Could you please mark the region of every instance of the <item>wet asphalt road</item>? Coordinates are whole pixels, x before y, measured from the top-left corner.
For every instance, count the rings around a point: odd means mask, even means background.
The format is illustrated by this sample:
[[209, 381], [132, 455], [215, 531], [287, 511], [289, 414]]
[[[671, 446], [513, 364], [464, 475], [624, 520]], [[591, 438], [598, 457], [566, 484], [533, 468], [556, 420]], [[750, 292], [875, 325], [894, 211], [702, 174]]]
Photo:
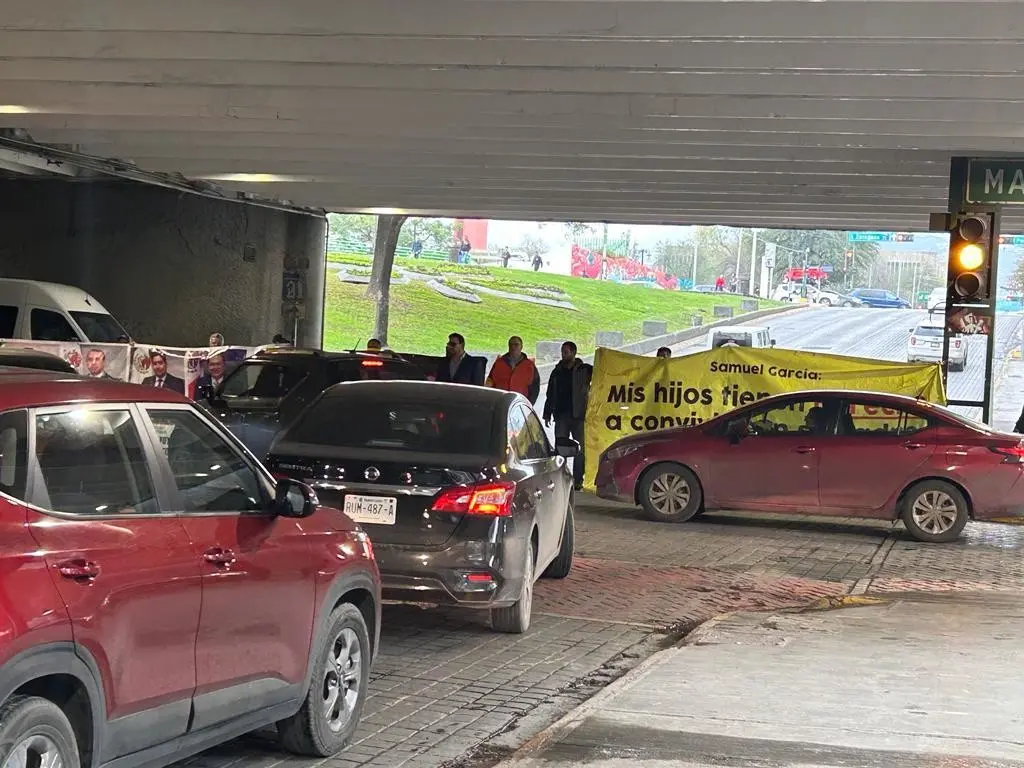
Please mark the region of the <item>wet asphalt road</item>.
[[[834, 308], [814, 308], [767, 318], [750, 324], [768, 326], [779, 347], [807, 351], [906, 362], [907, 343], [912, 329], [929, 315], [925, 311]], [[950, 371], [947, 396], [951, 399], [981, 400], [985, 368], [985, 339], [980, 337], [969, 338], [968, 366], [964, 372]], [[1000, 314], [996, 323], [996, 360], [1004, 358], [1014, 343], [1022, 320], [1022, 316]], [[702, 351], [706, 342], [706, 336], [673, 348], [674, 354], [678, 355]], [[980, 418], [980, 409], [957, 409], [966, 415]]]

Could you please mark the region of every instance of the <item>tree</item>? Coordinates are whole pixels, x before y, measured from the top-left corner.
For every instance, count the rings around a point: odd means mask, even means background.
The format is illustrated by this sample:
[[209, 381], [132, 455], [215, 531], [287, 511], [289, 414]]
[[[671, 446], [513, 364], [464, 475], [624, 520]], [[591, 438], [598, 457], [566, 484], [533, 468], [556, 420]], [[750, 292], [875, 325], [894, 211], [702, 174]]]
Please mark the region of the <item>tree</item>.
[[689, 279], [692, 275], [694, 252], [693, 242], [680, 240], [670, 241], [659, 241], [655, 246], [653, 253], [654, 259], [652, 263], [667, 273], [677, 277]]
[[1020, 259], [1017, 263], [1006, 284], [1005, 287], [1010, 294], [1020, 297], [1024, 294], [1024, 259]]
[[[847, 232], [830, 230], [767, 230], [759, 233], [759, 238], [764, 242], [774, 242], [780, 247], [777, 253], [775, 275], [779, 276], [789, 267], [802, 267], [806, 258], [808, 266], [830, 265], [834, 268], [828, 282], [835, 288], [846, 285], [855, 286], [869, 281], [869, 275], [875, 277], [877, 263], [880, 253], [877, 243], [868, 242], [851, 244]], [[847, 251], [853, 251], [853, 258], [848, 261]]]
[[353, 244], [372, 249], [374, 245], [377, 225], [377, 216], [368, 214], [346, 214], [328, 213], [328, 220], [330, 236], [333, 242], [344, 244]]
[[519, 246], [531, 261], [538, 256], [543, 256], [549, 249], [547, 244], [543, 239], [538, 236], [529, 233], [524, 235]]
[[398, 244], [399, 248], [409, 248], [415, 240], [421, 242], [424, 250], [447, 252], [452, 245], [455, 234], [455, 223], [454, 219], [436, 218], [410, 218], [404, 225], [399, 236]]
[[574, 244], [580, 244], [581, 239], [594, 233], [594, 227], [591, 223], [571, 221], [563, 223], [567, 239]]

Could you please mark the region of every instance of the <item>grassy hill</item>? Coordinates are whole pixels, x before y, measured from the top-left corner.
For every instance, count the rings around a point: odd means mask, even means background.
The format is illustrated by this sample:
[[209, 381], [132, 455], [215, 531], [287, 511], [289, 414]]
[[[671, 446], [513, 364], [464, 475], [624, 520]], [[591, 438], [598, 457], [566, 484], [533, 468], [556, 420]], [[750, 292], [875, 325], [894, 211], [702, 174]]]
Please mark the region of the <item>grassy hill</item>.
[[[462, 280], [505, 292], [530, 294], [538, 290], [562, 291], [578, 311], [479, 294], [482, 301], [478, 304], [445, 298], [418, 280], [391, 287], [389, 346], [410, 353], [442, 354], [448, 334], [457, 331], [466, 336], [470, 351], [493, 352], [504, 350], [510, 334], [522, 335], [529, 354], [533, 354], [536, 341], [574, 339], [582, 351], [592, 351], [597, 330], [623, 331], [627, 341], [640, 339], [643, 320], [666, 320], [670, 331], [690, 326], [691, 315], [699, 311], [708, 319], [715, 304], [739, 308], [739, 297], [658, 290], [640, 286], [495, 267], [484, 267], [398, 258], [395, 266], [429, 274], [460, 290], [471, 290], [460, 285]], [[327, 271], [324, 346], [330, 350], [351, 348], [372, 336], [375, 306], [365, 295], [366, 285], [343, 283], [334, 268]], [[329, 254], [329, 261], [345, 264], [350, 272], [367, 275], [370, 258], [351, 254]]]

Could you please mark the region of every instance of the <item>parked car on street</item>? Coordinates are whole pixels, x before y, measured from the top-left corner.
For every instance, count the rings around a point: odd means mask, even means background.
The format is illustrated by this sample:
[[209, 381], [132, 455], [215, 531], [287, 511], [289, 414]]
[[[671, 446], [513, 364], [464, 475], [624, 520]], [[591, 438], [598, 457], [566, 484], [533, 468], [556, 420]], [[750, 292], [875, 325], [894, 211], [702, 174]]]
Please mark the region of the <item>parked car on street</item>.
[[74, 342], [111, 343], [130, 342], [129, 335], [117, 320], [91, 295], [78, 287], [63, 284], [11, 278], [0, 278], [0, 338]]
[[762, 326], [752, 326], [738, 325], [736, 326], [723, 326], [715, 328], [708, 332], [706, 343], [706, 349], [710, 350], [719, 348], [728, 345], [758, 348], [774, 348], [776, 341], [771, 337], [770, 328]]
[[891, 308], [908, 309], [912, 307], [909, 302], [892, 292], [887, 290], [864, 288], [860, 288], [852, 290], [849, 295], [857, 299], [867, 306], [874, 308]]
[[1019, 435], [1000, 433], [939, 406], [913, 398], [869, 392], [811, 391], [774, 396], [730, 412], [697, 426], [629, 436], [611, 445], [600, 458], [596, 481], [598, 496], [641, 505], [652, 520], [683, 522], [708, 509], [728, 509], [903, 520], [910, 535], [921, 541], [942, 542], [956, 540], [967, 521], [1024, 515], [1024, 442]]
[[217, 391], [197, 393], [196, 398], [258, 457], [265, 458], [275, 436], [292, 421], [322, 392], [331, 385], [345, 381], [406, 379], [422, 381], [425, 377], [419, 367], [390, 352], [322, 352], [318, 350], [286, 348], [281, 347], [263, 351], [245, 360], [227, 376]]
[[348, 382], [331, 387], [274, 443], [268, 463], [275, 474], [307, 481], [327, 503], [340, 508], [370, 534], [379, 561], [384, 598], [488, 609], [496, 631], [523, 633], [530, 626], [534, 580], [540, 575], [563, 579], [571, 570], [574, 544], [573, 483], [567, 461], [580, 447], [568, 440], [554, 450], [532, 405], [521, 395], [488, 388], [437, 382]]
[[344, 747], [358, 725], [380, 629], [379, 577], [368, 536], [339, 511], [320, 507], [315, 492], [295, 480], [275, 480], [237, 441], [198, 408], [170, 390], [39, 372], [0, 377], [0, 534], [5, 591], [3, 640], [0, 644], [0, 766], [97, 766], [154, 767], [172, 763], [248, 732], [275, 724], [282, 746], [299, 754], [325, 758]]
[[76, 369], [69, 363], [58, 356], [35, 350], [2, 346], [0, 350], [0, 366], [42, 370], [78, 375]]
[[[907, 348], [907, 361], [913, 363], [917, 362], [942, 363], [944, 331], [944, 322], [940, 317], [924, 321], [912, 329]], [[964, 371], [967, 365], [969, 350], [968, 340], [964, 336], [958, 335], [950, 339], [948, 364], [951, 371]]]

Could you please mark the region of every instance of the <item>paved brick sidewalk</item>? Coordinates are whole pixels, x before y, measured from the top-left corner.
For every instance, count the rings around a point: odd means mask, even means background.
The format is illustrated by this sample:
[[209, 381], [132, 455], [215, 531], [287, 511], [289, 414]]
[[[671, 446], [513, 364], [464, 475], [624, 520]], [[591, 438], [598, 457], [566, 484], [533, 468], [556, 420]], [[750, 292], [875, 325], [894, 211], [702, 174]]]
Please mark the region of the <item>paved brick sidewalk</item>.
[[579, 618], [611, 620], [649, 626], [659, 629], [688, 629], [718, 614], [738, 610], [774, 609], [802, 605], [816, 598], [844, 594], [853, 586], [853, 582], [830, 582], [790, 577], [754, 576], [707, 568], [661, 567], [579, 557], [570, 578], [559, 582], [551, 581], [539, 583], [535, 591], [535, 609], [544, 613]]

